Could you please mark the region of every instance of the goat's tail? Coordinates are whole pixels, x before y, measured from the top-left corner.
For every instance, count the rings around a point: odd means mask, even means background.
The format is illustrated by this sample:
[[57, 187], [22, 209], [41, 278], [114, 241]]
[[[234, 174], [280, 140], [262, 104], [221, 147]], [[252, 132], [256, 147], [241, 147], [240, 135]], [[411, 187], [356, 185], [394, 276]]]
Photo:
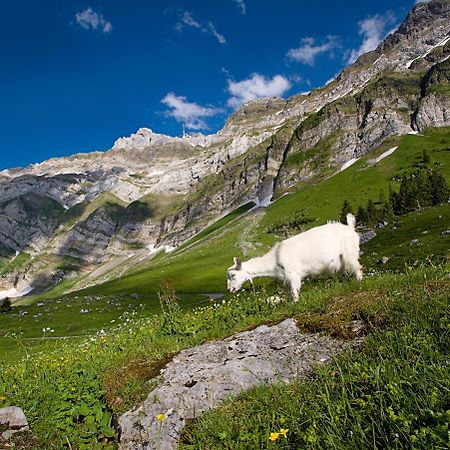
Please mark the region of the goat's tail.
[[355, 221], [356, 223], [355, 216], [353, 214], [349, 213], [346, 216], [347, 225], [354, 229], [355, 227]]

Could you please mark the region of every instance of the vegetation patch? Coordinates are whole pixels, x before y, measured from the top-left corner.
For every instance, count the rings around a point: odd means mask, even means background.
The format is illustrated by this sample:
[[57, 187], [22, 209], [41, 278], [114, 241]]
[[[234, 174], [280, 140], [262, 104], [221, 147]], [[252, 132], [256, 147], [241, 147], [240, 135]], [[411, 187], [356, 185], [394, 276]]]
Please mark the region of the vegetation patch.
[[448, 363], [450, 336], [448, 328], [449, 314], [450, 283], [446, 280], [426, 283], [404, 289], [391, 287], [380, 299], [377, 292], [365, 294], [374, 298], [369, 302], [379, 311], [383, 329], [375, 329], [358, 348], [352, 348], [327, 367], [316, 369], [309, 380], [297, 382], [289, 385], [265, 386], [253, 390], [190, 423], [185, 431], [180, 448], [250, 449], [293, 448], [315, 449], [344, 448], [370, 449], [375, 448], [447, 448], [450, 444], [448, 432], [450, 424], [448, 409], [450, 402], [450, 369]]

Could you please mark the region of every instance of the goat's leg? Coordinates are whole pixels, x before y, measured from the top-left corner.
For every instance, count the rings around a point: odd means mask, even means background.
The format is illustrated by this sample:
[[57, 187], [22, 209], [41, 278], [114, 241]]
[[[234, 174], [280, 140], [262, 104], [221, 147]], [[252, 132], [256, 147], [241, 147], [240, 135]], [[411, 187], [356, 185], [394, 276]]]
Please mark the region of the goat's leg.
[[291, 274], [288, 277], [287, 281], [289, 285], [291, 295], [294, 302], [298, 302], [300, 289], [301, 287], [301, 277], [297, 275]]
[[345, 273], [349, 275], [354, 275], [358, 281], [361, 281], [363, 277], [363, 273], [361, 267], [361, 266], [358, 260], [358, 257], [351, 257], [344, 260], [343, 258], [342, 263], [342, 268], [344, 272]]

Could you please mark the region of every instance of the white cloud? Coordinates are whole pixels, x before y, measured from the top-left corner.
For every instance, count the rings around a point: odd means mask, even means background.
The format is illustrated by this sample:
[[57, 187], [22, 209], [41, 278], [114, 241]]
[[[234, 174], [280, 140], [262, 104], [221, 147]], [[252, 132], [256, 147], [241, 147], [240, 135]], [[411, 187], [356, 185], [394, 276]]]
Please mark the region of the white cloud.
[[242, 14], [246, 14], [246, 5], [244, 0], [233, 0], [236, 4], [239, 9], [240, 9]]
[[300, 47], [290, 49], [287, 53], [287, 57], [295, 61], [301, 62], [306, 64], [313, 65], [316, 57], [318, 54], [329, 52], [335, 48], [339, 45], [336, 36], [327, 36], [325, 40], [320, 44], [316, 44], [316, 40], [311, 37], [302, 38]]
[[167, 116], [173, 117], [179, 122], [184, 124], [187, 128], [194, 129], [207, 129], [208, 127], [205, 118], [214, 116], [224, 111], [219, 108], [202, 106], [195, 103], [188, 102], [186, 97], [182, 96], [178, 96], [171, 92], [170, 92], [160, 101], [171, 109], [166, 112]]
[[213, 23], [209, 21], [208, 22], [207, 29], [212, 35], [216, 37], [216, 38], [220, 44], [226, 44], [227, 41], [226, 40], [224, 36], [217, 31]]
[[359, 34], [363, 37], [363, 41], [358, 49], [353, 49], [348, 58], [347, 62], [351, 64], [361, 55], [375, 49], [386, 36], [388, 34], [394, 31], [392, 28], [396, 21], [396, 17], [393, 12], [389, 11], [384, 14], [378, 14], [368, 17], [363, 20], [358, 22]]
[[99, 29], [104, 33], [108, 33], [112, 31], [112, 24], [104, 18], [102, 14], [95, 12], [92, 8], [88, 8], [76, 14], [76, 22], [83, 28], [87, 30], [91, 29], [95, 30]]
[[246, 102], [260, 98], [272, 97], [277, 96], [281, 96], [292, 87], [288, 79], [280, 75], [276, 75], [271, 79], [267, 79], [262, 75], [255, 73], [250, 78], [237, 82], [228, 79], [228, 91], [231, 96], [227, 102], [230, 107], [236, 108]]
[[187, 11], [184, 11], [180, 18], [180, 22], [177, 23], [175, 27], [177, 31], [182, 31], [182, 29], [186, 26], [188, 26], [196, 28], [201, 28], [201, 27], [200, 23], [193, 18], [191, 13]]
[[214, 24], [210, 21], [203, 25], [193, 17], [192, 13], [188, 11], [183, 11], [179, 18], [179, 22], [175, 25], [175, 29], [180, 32], [186, 27], [190, 27], [195, 28], [204, 33], [209, 34], [213, 36], [217, 39], [220, 44], [226, 44], [227, 42], [224, 36], [218, 32]]

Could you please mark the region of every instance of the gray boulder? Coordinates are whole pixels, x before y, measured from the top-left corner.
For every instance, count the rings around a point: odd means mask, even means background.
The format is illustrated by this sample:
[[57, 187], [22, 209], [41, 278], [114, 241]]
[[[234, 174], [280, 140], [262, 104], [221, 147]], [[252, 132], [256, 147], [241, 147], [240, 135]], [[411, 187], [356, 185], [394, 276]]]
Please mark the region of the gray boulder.
[[16, 406], [8, 406], [10, 407], [0, 408], [0, 425], [5, 425], [9, 428], [0, 435], [4, 440], [10, 439], [13, 434], [29, 430], [28, 422], [24, 413], [22, 409]]
[[121, 449], [128, 450], [139, 448], [145, 450], [154, 449], [167, 450], [175, 448], [178, 438], [187, 420], [197, 417], [206, 411], [216, 407], [223, 401], [255, 386], [289, 381], [307, 374], [315, 363], [323, 364], [331, 361], [331, 357], [343, 348], [343, 342], [327, 337], [300, 332], [292, 318], [273, 326], [261, 326], [251, 331], [244, 332], [219, 342], [209, 343], [183, 351], [170, 362], [162, 372], [162, 384], [152, 391], [140, 407], [124, 414], [119, 420], [121, 431]]

